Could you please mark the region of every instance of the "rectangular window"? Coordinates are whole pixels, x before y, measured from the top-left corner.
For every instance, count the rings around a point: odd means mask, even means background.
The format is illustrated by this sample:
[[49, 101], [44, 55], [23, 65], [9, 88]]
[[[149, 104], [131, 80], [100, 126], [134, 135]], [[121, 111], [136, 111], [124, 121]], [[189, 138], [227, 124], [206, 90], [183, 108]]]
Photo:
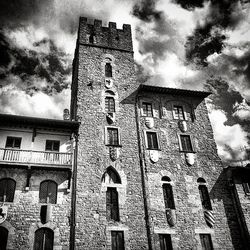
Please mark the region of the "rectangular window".
[[157, 137], [157, 133], [155, 132], [146, 132], [147, 140], [147, 148], [150, 149], [159, 149], [158, 141]]
[[109, 187], [108, 186], [106, 194], [106, 198], [107, 216], [107, 220], [110, 220], [119, 221], [119, 206], [118, 197], [118, 193], [116, 189], [117, 188], [113, 188]]
[[211, 235], [209, 234], [200, 234], [201, 243], [202, 247], [202, 250], [213, 250], [212, 240], [211, 239]]
[[168, 183], [164, 183], [163, 186], [163, 192], [164, 198], [165, 208], [175, 209], [174, 199], [173, 195], [172, 186], [169, 184]]
[[143, 114], [144, 116], [153, 117], [153, 115], [152, 104], [150, 103], [143, 102], [142, 105], [143, 110]]
[[107, 144], [110, 145], [119, 145], [119, 141], [118, 128], [107, 128]]
[[170, 234], [161, 234], [159, 235], [160, 243], [160, 249], [163, 250], [173, 250], [171, 239], [171, 238]]
[[207, 187], [204, 185], [199, 185], [198, 189], [199, 187], [199, 189], [202, 205], [203, 208], [207, 210], [212, 210], [212, 207], [208, 191]]
[[250, 195], [250, 183], [249, 182], [247, 183], [248, 182], [242, 184], [243, 186], [244, 191], [246, 195]]
[[175, 106], [177, 105], [173, 106], [173, 109], [174, 119], [184, 120], [185, 119], [184, 114], [183, 107], [181, 106]]
[[189, 152], [193, 152], [193, 150], [190, 136], [188, 135], [180, 135], [181, 151]]
[[15, 148], [19, 149], [21, 144], [21, 139], [23, 138], [15, 137], [7, 137], [5, 148]]
[[110, 112], [114, 113], [115, 111], [115, 102], [113, 97], [106, 97], [105, 100], [105, 111], [109, 113]]
[[50, 140], [46, 140], [46, 145], [45, 150], [48, 151], [55, 151], [59, 152], [60, 145], [60, 141]]
[[112, 250], [125, 250], [124, 243], [124, 235], [123, 231], [111, 231], [112, 248]]

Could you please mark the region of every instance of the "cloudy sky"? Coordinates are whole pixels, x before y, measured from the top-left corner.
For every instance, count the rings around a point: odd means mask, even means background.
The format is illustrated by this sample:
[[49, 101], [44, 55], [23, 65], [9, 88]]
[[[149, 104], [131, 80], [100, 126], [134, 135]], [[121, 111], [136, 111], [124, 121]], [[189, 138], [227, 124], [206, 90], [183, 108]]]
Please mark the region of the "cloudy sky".
[[245, 160], [249, 155], [248, 149], [250, 144], [250, 34], [250, 0], [244, 0], [101, 0], [10, 0], [2, 0], [0, 4], [0, 81], [0, 112], [4, 113], [54, 118], [62, 118], [63, 108], [69, 108], [72, 62], [76, 39], [79, 16], [84, 16], [90, 19], [102, 19], [105, 26], [110, 21], [116, 22], [120, 29], [124, 23], [132, 24], [135, 56], [140, 81], [164, 86], [202, 90], [208, 90], [213, 93], [207, 100], [210, 119], [212, 123], [219, 154], [224, 161], [237, 160]]

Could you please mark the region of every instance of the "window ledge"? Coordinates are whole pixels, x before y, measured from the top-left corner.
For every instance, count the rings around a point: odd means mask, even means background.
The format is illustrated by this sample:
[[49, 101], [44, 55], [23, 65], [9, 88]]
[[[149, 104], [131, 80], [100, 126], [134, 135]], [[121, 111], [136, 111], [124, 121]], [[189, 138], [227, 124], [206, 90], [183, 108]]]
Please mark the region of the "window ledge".
[[156, 149], [157, 148], [147, 148], [145, 149], [149, 150], [162, 151], [160, 148]]
[[180, 150], [181, 153], [192, 153], [196, 154], [198, 152], [194, 151], [186, 151]]
[[116, 147], [122, 147], [122, 145], [118, 145], [106, 144], [106, 146], [108, 146], [111, 147], [109, 146]]

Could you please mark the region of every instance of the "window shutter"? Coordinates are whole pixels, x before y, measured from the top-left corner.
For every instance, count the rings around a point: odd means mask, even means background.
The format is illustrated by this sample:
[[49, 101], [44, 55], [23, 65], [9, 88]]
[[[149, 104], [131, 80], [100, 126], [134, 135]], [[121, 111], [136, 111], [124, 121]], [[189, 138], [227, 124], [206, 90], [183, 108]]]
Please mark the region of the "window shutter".
[[161, 234], [159, 235], [160, 245], [160, 249], [163, 250], [173, 250], [171, 239], [171, 236], [168, 234]]
[[45, 250], [43, 249], [49, 250], [53, 250], [54, 233], [51, 229], [45, 228], [39, 228], [35, 233], [35, 237], [34, 250]]
[[212, 210], [212, 207], [208, 191], [206, 186], [204, 185], [199, 185], [199, 188], [201, 200], [203, 208], [208, 210]]
[[153, 117], [159, 118], [159, 107], [157, 103], [153, 103]]
[[111, 219], [113, 219], [115, 221], [119, 221], [119, 210], [118, 197], [118, 193], [116, 189], [117, 188], [112, 188], [111, 195], [111, 205], [112, 203], [111, 210], [112, 208], [111, 213]]
[[15, 186], [16, 185], [15, 181], [11, 179], [7, 179], [6, 182], [6, 202], [12, 202], [14, 200]]
[[202, 247], [203, 250], [213, 250], [212, 242], [211, 237], [209, 234], [200, 234], [201, 243]]
[[105, 66], [105, 76], [108, 77], [112, 77], [112, 67], [110, 63], [106, 63]]
[[165, 208], [175, 209], [174, 199], [172, 190], [172, 186], [169, 184], [163, 184], [163, 191], [165, 206]]
[[245, 194], [250, 194], [250, 187], [249, 183], [243, 183], [243, 185], [242, 183]]
[[49, 229], [46, 229], [45, 232], [45, 248], [43, 249], [49, 250], [53, 250], [53, 247], [54, 235], [53, 231]]
[[112, 246], [112, 250], [122, 250], [126, 249], [124, 247], [124, 235], [123, 231], [112, 231], [111, 234]]
[[106, 206], [107, 220], [111, 220], [111, 190], [112, 189], [108, 188], [106, 194]]
[[49, 181], [48, 184], [48, 189], [47, 193], [48, 191], [47, 195], [49, 199], [49, 203], [54, 204], [56, 204], [57, 192], [57, 184], [55, 182]]
[[4, 202], [5, 189], [6, 185], [5, 179], [1, 179], [3, 180], [0, 180], [0, 202]]
[[0, 226], [0, 249], [6, 249], [7, 245], [8, 235], [8, 230], [5, 228]]
[[48, 181], [45, 181], [40, 184], [39, 200], [40, 203], [47, 203], [47, 195], [48, 185]]

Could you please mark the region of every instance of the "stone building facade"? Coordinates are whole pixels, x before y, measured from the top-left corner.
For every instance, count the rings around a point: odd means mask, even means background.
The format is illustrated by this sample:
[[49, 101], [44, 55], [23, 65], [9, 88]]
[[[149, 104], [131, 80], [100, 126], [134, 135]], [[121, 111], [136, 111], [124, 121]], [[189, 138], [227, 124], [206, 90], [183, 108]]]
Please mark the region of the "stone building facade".
[[0, 119], [0, 249], [6, 249], [10, 250], [17, 249], [23, 250], [32, 249], [53, 249], [69, 249], [70, 231], [71, 201], [71, 173], [73, 166], [73, 159], [72, 136], [78, 129], [78, 122], [47, 119], [8, 115], [0, 114]]
[[80, 18], [78, 37], [73, 65], [71, 109], [71, 119], [81, 119], [79, 130], [76, 187], [76, 208], [75, 245], [76, 249], [212, 249], [248, 249], [242, 237], [240, 226], [226, 175], [218, 155], [205, 103], [205, 99], [210, 93], [200, 91], [182, 90], [139, 84], [136, 78], [130, 26], [124, 24], [122, 29], [117, 29], [115, 23], [109, 23], [108, 27], [102, 27], [102, 22], [96, 19], [93, 24], [89, 24], [86, 18]]
[[249, 233], [250, 217], [249, 206], [250, 182], [248, 177], [250, 168], [229, 167], [224, 169], [218, 155], [206, 106], [205, 99], [210, 93], [201, 91], [186, 90], [140, 84], [136, 76], [130, 25], [123, 25], [123, 29], [117, 29], [115, 23], [109, 23], [108, 27], [103, 27], [101, 21], [95, 19], [94, 24], [89, 24], [86, 18], [80, 18], [79, 29], [73, 66], [70, 119], [66, 121], [7, 115], [0, 115], [0, 249], [37, 249], [121, 250], [218, 249], [249, 249]]

